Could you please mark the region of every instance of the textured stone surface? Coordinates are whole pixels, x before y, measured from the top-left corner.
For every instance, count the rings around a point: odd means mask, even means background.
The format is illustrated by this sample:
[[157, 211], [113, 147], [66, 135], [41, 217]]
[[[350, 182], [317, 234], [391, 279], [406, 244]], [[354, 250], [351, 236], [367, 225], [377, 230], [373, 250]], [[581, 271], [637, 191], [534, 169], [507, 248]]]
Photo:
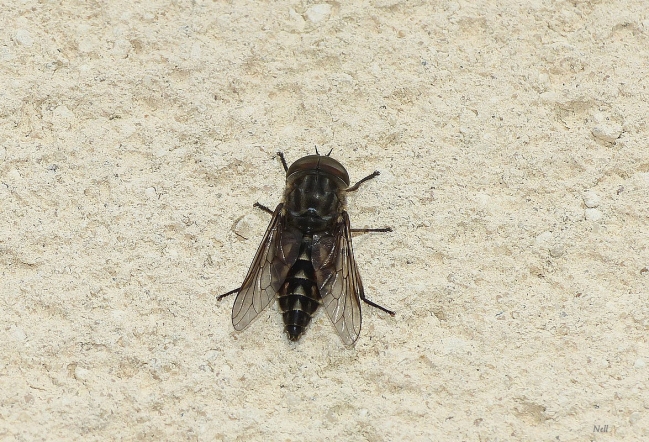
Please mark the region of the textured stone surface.
[[[645, 1], [424, 2], [391, 0], [330, 3], [269, 2], [39, 2], [4, 2], [0, 12], [0, 200], [0, 439], [9, 440], [501, 440], [648, 439], [649, 236], [648, 72], [649, 20]], [[217, 303], [216, 296], [241, 284], [269, 218], [251, 206], [256, 200], [273, 208], [283, 193], [283, 172], [274, 152], [281, 150], [293, 161], [317, 148], [342, 161], [354, 181], [377, 169], [383, 174], [349, 197], [349, 212], [356, 227], [393, 226], [394, 233], [355, 236], [355, 250], [368, 297], [398, 312], [395, 318], [365, 307], [363, 330], [355, 349], [344, 348], [325, 315], [318, 315], [300, 343], [288, 344], [275, 306], [240, 334], [230, 325], [231, 298]]]

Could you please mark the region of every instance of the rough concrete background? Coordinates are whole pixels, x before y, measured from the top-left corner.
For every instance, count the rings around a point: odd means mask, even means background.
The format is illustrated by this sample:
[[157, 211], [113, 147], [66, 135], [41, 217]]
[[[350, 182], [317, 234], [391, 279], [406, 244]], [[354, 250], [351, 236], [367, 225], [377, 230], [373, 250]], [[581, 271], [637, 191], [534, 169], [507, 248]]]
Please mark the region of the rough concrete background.
[[[3, 1], [0, 11], [0, 302], [0, 437], [4, 440], [469, 440], [645, 440], [649, 438], [649, 250], [649, 128], [649, 10], [646, 1], [419, 1], [383, 0], [338, 3], [231, 1]], [[397, 311], [395, 318], [365, 307], [363, 332], [355, 348], [345, 349], [326, 316], [320, 314], [297, 346], [286, 341], [275, 305], [243, 333], [234, 333], [229, 319], [233, 298], [217, 303], [216, 295], [239, 286], [269, 219], [251, 207], [255, 200], [274, 207], [283, 192], [283, 172], [274, 152], [282, 150], [291, 161], [314, 151], [314, 145], [341, 161], [355, 180], [377, 169], [383, 174], [348, 199], [354, 226], [393, 226], [394, 233], [356, 236], [355, 250], [369, 298]]]

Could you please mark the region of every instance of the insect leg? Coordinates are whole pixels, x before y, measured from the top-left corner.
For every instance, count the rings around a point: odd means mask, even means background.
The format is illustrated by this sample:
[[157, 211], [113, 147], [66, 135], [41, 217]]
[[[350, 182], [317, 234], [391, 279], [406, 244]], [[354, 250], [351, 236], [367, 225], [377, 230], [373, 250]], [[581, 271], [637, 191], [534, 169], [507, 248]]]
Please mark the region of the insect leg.
[[[258, 208], [270, 214], [274, 214], [274, 211], [265, 206], [260, 203], [257, 202], [252, 206]], [[230, 291], [217, 297], [217, 301], [219, 301], [228, 296], [235, 293], [239, 292], [241, 289], [241, 287], [238, 288]]]
[[356, 191], [362, 183], [374, 178], [381, 174], [380, 173], [379, 171], [376, 171], [371, 174], [367, 176], [360, 180], [352, 186], [346, 189], [346, 192], [349, 192]]
[[[371, 301], [367, 299], [361, 290], [360, 296], [361, 300], [368, 304], [385, 312], [391, 315], [391, 316], [395, 316], [395, 312], [390, 310]], [[364, 229], [351, 229], [348, 231], [353, 232], [365, 233], [370, 232], [392, 232], [392, 228], [388, 227], [386, 228]]]
[[286, 173], [288, 170], [288, 166], [284, 155], [283, 152], [277, 152], [277, 155], [279, 156]]
[[350, 232], [354, 233], [358, 233], [379, 232], [391, 232], [394, 230], [390, 227], [385, 227], [387, 228], [374, 228], [350, 229]]
[[268, 207], [263, 205], [260, 203], [257, 202], [252, 206], [258, 208], [272, 215], [273, 213], [274, 215], [274, 211], [269, 208]]
[[361, 293], [361, 300], [368, 304], [389, 314], [392, 316], [395, 316], [395, 312], [388, 309], [369, 300], [365, 297], [364, 293]]
[[240, 291], [241, 287], [238, 288], [233, 290], [232, 290], [228, 292], [217, 297], [217, 301], [219, 301], [228, 296], [232, 294], [236, 293]]

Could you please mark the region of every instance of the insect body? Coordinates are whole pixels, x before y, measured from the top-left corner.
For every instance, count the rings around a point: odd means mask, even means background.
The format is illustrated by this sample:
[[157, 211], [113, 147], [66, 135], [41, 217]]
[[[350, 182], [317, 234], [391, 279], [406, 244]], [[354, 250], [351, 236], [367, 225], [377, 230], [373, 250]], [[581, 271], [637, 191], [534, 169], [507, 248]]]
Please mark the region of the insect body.
[[238, 293], [231, 313], [235, 330], [243, 330], [277, 297], [289, 340], [296, 341], [301, 337], [318, 307], [322, 305], [345, 344], [352, 345], [359, 337], [361, 326], [361, 300], [392, 315], [391, 311], [366, 299], [358, 269], [353, 255], [351, 232], [388, 231], [392, 229], [351, 229], [345, 206], [345, 193], [357, 190], [361, 183], [379, 175], [377, 171], [350, 187], [349, 175], [341, 164], [328, 156], [311, 155], [298, 159], [288, 168], [283, 155], [279, 153], [286, 172], [286, 187], [282, 203], [273, 211], [258, 203], [254, 205], [272, 214], [272, 219], [241, 287], [220, 296], [219, 300], [232, 293]]

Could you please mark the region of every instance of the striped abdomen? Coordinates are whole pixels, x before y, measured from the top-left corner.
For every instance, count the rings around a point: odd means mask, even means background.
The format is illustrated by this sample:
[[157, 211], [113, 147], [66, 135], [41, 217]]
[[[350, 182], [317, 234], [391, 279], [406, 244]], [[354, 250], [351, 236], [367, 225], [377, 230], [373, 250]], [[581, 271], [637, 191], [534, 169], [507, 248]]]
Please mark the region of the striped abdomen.
[[298, 259], [290, 269], [284, 283], [280, 289], [278, 300], [280, 308], [283, 313], [286, 334], [291, 341], [297, 341], [304, 332], [313, 315], [321, 303], [321, 299], [316, 282], [314, 269], [311, 260], [311, 252], [312, 236], [304, 235], [300, 248]]

